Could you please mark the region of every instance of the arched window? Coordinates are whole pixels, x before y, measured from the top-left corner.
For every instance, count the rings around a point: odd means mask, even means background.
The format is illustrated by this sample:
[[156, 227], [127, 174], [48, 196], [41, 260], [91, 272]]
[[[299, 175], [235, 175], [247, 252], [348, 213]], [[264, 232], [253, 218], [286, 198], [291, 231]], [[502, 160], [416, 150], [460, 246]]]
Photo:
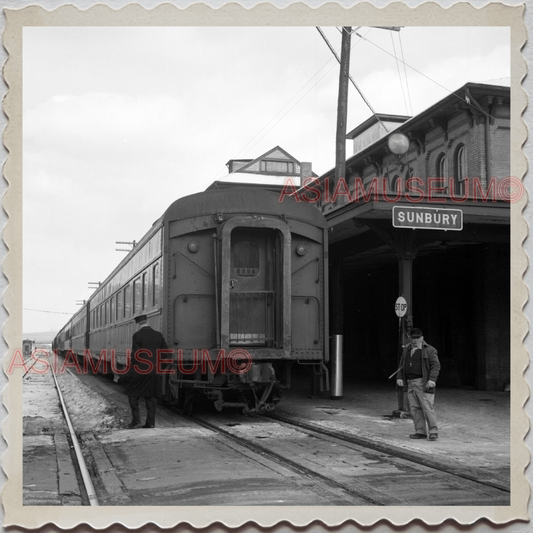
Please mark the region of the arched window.
[[437, 159], [436, 168], [436, 178], [442, 178], [439, 183], [438, 186], [439, 189], [442, 189], [442, 192], [447, 193], [448, 189], [448, 163], [447, 158], [445, 153], [440, 153]]
[[447, 178], [448, 171], [447, 170], [447, 161], [445, 153], [441, 153], [437, 159], [437, 163], [436, 174], [437, 177]]
[[403, 187], [403, 183], [404, 179], [403, 181], [400, 175], [395, 175], [394, 176], [390, 182], [390, 190], [394, 192], [401, 192]]
[[415, 180], [415, 169], [408, 164], [405, 172], [405, 176], [403, 180], [405, 190], [409, 192], [414, 190], [413, 189], [420, 189], [420, 184], [416, 178]]
[[461, 196], [465, 194], [465, 186], [467, 173], [466, 162], [466, 148], [464, 145], [460, 145], [456, 151], [455, 164], [455, 176], [454, 185], [455, 193]]

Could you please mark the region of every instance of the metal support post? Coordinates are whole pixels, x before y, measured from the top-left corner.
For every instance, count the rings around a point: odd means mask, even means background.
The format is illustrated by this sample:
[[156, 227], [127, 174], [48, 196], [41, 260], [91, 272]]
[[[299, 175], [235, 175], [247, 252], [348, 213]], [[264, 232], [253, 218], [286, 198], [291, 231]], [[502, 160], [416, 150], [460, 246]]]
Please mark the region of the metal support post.
[[341, 400], [343, 396], [343, 366], [342, 362], [343, 354], [343, 335], [339, 334], [332, 335], [332, 360], [331, 383], [331, 399]]

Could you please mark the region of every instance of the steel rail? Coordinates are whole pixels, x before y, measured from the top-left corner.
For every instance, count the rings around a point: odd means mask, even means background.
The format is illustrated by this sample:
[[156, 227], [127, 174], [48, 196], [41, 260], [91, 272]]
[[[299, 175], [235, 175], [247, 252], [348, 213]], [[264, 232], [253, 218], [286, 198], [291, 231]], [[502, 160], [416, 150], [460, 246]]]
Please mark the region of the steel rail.
[[[510, 493], [510, 489], [502, 484], [478, 479], [474, 475], [470, 475], [462, 470], [456, 469], [422, 457], [414, 456], [406, 450], [402, 450], [376, 442], [364, 437], [352, 435], [348, 435], [317, 427], [312, 424], [293, 420], [275, 413], [270, 412], [262, 416], [266, 419], [270, 419], [291, 426], [298, 427], [306, 431], [323, 435], [363, 447], [368, 449], [430, 468], [472, 482], [499, 490], [506, 493]], [[363, 494], [359, 494], [326, 476], [314, 472], [298, 463], [258, 445], [237, 436], [215, 425], [194, 416], [188, 416], [181, 413], [174, 407], [166, 406], [169, 410], [176, 413], [185, 418], [227, 437], [241, 445], [261, 455], [274, 459], [299, 473], [321, 479], [336, 485], [346, 491], [364, 498], [375, 505], [384, 505]]]
[[241, 438], [211, 423], [193, 416], [185, 417], [204, 427], [225, 436], [240, 445], [247, 448], [256, 453], [275, 460], [281, 464], [300, 474], [306, 475], [308, 477], [320, 480], [341, 489], [348, 494], [363, 499], [372, 505], [383, 506], [382, 502], [370, 497], [363, 492], [357, 491], [324, 475], [314, 471], [284, 456], [257, 444], [251, 442], [243, 438]]
[[55, 375], [52, 364], [50, 367], [63, 411], [64, 416], [68, 426], [69, 431], [75, 451], [76, 456], [82, 477], [89, 501], [90, 506], [99, 506], [99, 502], [96, 495], [96, 492], [89, 473], [76, 435], [65, 404], [62, 393]]
[[472, 475], [466, 473], [462, 470], [451, 467], [444, 466], [436, 461], [415, 455], [412, 453], [382, 444], [378, 442], [372, 441], [368, 438], [353, 435], [349, 435], [314, 426], [313, 424], [298, 421], [273, 413], [263, 414], [263, 416], [284, 424], [338, 439], [353, 444], [395, 457], [439, 471], [451, 475], [505, 492], [510, 493], [510, 489], [498, 483], [481, 480]]

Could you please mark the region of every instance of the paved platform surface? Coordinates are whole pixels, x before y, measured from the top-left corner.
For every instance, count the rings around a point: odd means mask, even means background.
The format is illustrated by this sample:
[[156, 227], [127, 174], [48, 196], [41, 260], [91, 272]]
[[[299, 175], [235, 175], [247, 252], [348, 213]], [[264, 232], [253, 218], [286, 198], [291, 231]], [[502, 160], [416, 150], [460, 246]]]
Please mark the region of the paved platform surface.
[[342, 497], [310, 480], [305, 479], [284, 467], [262, 458], [240, 446], [232, 447], [230, 442], [218, 436], [212, 431], [190, 425], [183, 421], [179, 427], [159, 428], [148, 430], [121, 430], [102, 435], [90, 442], [87, 434], [82, 437], [95, 459], [95, 465], [100, 475], [113, 472], [114, 476], [104, 480], [100, 500], [103, 505], [216, 505], [347, 505]]
[[29, 374], [24, 378], [23, 391], [23, 505], [81, 505], [82, 499], [70, 450], [70, 444], [67, 436], [68, 430], [59, 405], [59, 401], [51, 373], [37, 375]]
[[342, 400], [329, 400], [329, 393], [312, 397], [310, 393], [310, 388], [305, 380], [297, 380], [290, 389], [284, 392], [282, 399], [274, 413], [311, 421], [314, 425], [363, 437], [426, 457], [445, 466], [462, 466], [483, 475], [484, 479], [509, 487], [510, 483], [510, 393], [453, 388], [436, 388], [435, 406], [439, 427], [439, 437], [437, 441], [409, 439], [409, 435], [415, 431], [411, 418], [402, 419], [391, 416], [398, 407], [396, 388], [394, 382], [355, 382], [345, 381]]
[[[146, 494], [155, 496], [158, 505], [168, 505], [178, 501], [192, 505], [204, 505], [203, 495], [207, 487], [217, 505], [229, 505], [243, 499], [254, 505], [310, 504], [315, 505], [342, 505], [342, 497], [328, 490], [305, 484], [285, 468], [276, 468], [267, 462], [259, 467], [257, 455], [243, 458], [242, 449], [233, 449], [212, 434], [161, 408], [158, 412], [157, 431], [137, 430], [133, 432], [122, 429], [125, 423], [103, 428], [98, 425], [82, 433], [83, 443], [92, 456], [108, 498], [103, 505], [133, 505], [154, 504]], [[459, 389], [437, 389], [435, 406], [439, 422], [439, 439], [435, 441], [408, 439], [414, 428], [411, 419], [392, 417], [399, 404], [393, 382], [345, 382], [343, 399], [331, 400], [328, 394], [311, 397], [308, 379], [295, 379], [292, 389], [285, 392], [274, 413], [319, 427], [365, 439], [423, 457], [446, 467], [463, 468], [487, 481], [506, 487], [510, 485], [510, 393]], [[50, 375], [28, 377], [24, 390], [24, 504], [43, 505], [80, 505], [79, 493], [64, 485], [74, 473], [60, 474], [65, 461], [70, 461], [68, 446]], [[129, 420], [129, 408], [122, 387], [117, 386], [111, 406], [126, 424]], [[185, 489], [170, 488], [168, 481], [175, 474], [186, 480], [197, 480]], [[99, 391], [103, 394], [108, 385], [100, 379], [88, 376], [83, 382]], [[220, 460], [204, 464], [201, 458], [218, 456]], [[160, 448], [162, 433], [165, 444], [163, 454]], [[228, 472], [232, 473], [232, 482], [228, 484]], [[152, 450], [156, 456], [151, 459], [148, 450]]]

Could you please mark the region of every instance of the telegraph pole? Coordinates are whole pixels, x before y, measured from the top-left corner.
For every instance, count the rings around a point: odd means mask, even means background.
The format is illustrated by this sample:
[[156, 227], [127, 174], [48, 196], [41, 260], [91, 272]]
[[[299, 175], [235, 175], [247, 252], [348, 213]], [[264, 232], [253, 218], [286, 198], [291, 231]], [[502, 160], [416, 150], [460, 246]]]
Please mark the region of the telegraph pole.
[[351, 27], [342, 27], [342, 36], [340, 66], [339, 82], [336, 137], [336, 155], [335, 178], [335, 186], [340, 178], [345, 179], [346, 155], [347, 112], [348, 102], [349, 73], [351, 38]]
[[[332, 354], [331, 399], [341, 399], [343, 395], [343, 318], [344, 314], [343, 305], [342, 270], [341, 259], [334, 258], [331, 270], [332, 303]], [[346, 141], [348, 97], [351, 36], [352, 27], [342, 27], [342, 34], [337, 115], [335, 180], [333, 184], [333, 188], [338, 184], [340, 179], [346, 179]]]

